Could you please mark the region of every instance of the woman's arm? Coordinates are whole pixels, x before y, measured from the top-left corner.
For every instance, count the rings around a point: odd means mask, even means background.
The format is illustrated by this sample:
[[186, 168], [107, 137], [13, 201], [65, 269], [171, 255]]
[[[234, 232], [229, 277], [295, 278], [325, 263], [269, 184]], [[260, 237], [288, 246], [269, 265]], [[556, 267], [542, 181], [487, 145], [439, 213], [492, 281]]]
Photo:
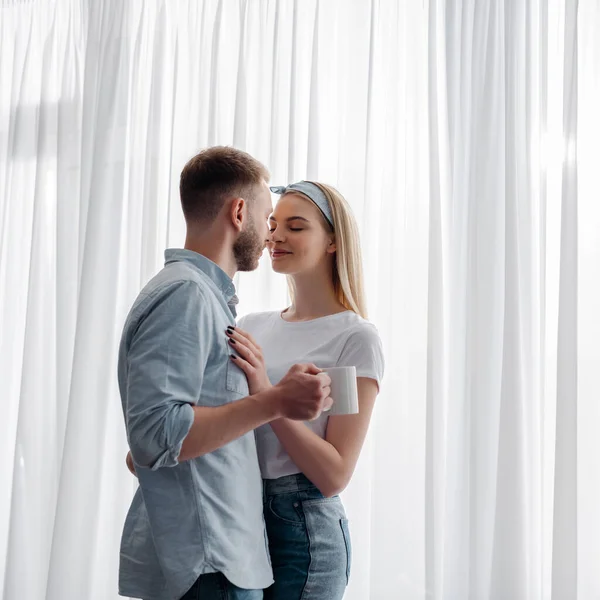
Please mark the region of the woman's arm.
[[[374, 379], [359, 377], [357, 381], [359, 405], [359, 414], [333, 416], [329, 418], [325, 440], [301, 422], [294, 422], [284, 418], [271, 422], [271, 426], [283, 446], [301, 472], [316, 485], [324, 496], [331, 497], [341, 492], [347, 485], [353, 473], [366, 436], [378, 390], [378, 384]], [[270, 388], [271, 384], [267, 376], [262, 350], [251, 335], [238, 328], [231, 327], [227, 332], [232, 349], [238, 353], [230, 357], [246, 374], [251, 394]]]
[[378, 390], [377, 382], [369, 378], [358, 378], [359, 413], [354, 415], [330, 416], [325, 439], [316, 434], [303, 423], [280, 419], [272, 422], [271, 426], [283, 446], [294, 462], [304, 475], [314, 483], [324, 496], [330, 497], [340, 493], [348, 484], [353, 473], [365, 439]]

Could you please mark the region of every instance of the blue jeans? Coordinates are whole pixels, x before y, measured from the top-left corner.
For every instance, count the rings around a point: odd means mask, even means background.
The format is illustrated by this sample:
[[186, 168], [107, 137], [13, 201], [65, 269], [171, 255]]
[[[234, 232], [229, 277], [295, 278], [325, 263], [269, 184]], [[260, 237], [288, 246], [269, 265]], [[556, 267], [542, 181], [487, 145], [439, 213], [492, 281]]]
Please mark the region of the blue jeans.
[[257, 590], [243, 589], [233, 585], [222, 573], [213, 573], [200, 576], [189, 590], [180, 600], [263, 600], [263, 590]]
[[313, 484], [301, 473], [273, 480], [264, 480], [264, 512], [275, 583], [263, 593], [265, 600], [342, 600], [350, 574], [351, 558], [351, 546], [347, 519], [340, 497], [325, 498]]

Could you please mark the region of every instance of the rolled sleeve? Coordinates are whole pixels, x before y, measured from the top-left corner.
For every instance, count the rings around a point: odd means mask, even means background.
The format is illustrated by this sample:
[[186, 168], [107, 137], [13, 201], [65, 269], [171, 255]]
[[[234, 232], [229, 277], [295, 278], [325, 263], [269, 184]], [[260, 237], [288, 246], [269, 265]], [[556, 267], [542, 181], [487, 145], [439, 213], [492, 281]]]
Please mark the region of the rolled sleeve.
[[207, 303], [203, 301], [202, 292], [195, 282], [183, 281], [172, 284], [149, 299], [149, 308], [139, 320], [130, 341], [127, 353], [127, 370], [125, 416], [128, 439], [133, 459], [136, 465], [153, 469], [177, 466], [182, 444], [192, 425], [194, 418], [193, 406], [198, 403], [202, 387], [204, 370], [208, 361], [209, 347], [206, 337], [211, 329], [205, 325], [209, 317]]
[[129, 441], [133, 459], [136, 465], [150, 468], [154, 470], [163, 467], [172, 467], [177, 465], [183, 442], [191, 427], [194, 419], [194, 412], [190, 405], [184, 404], [174, 406], [165, 413], [157, 413], [158, 417], [149, 427], [131, 427]]

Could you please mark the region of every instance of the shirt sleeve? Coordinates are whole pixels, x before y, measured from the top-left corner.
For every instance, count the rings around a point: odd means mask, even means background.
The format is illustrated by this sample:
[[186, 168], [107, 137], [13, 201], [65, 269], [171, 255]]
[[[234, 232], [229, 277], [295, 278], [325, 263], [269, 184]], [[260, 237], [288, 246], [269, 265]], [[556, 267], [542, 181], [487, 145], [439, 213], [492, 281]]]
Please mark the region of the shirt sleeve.
[[194, 418], [193, 406], [199, 401], [204, 371], [208, 361], [211, 333], [209, 309], [197, 284], [190, 281], [175, 282], [166, 290], [162, 290], [160, 296], [140, 321], [130, 341], [126, 357], [127, 369], [125, 419], [129, 444], [134, 461], [137, 465], [154, 469], [177, 465], [183, 441], [191, 428]]
[[367, 323], [354, 331], [350, 334], [343, 348], [336, 366], [356, 366], [357, 377], [362, 377], [374, 379], [380, 385], [384, 375], [385, 365], [382, 343], [378, 332], [374, 325]]

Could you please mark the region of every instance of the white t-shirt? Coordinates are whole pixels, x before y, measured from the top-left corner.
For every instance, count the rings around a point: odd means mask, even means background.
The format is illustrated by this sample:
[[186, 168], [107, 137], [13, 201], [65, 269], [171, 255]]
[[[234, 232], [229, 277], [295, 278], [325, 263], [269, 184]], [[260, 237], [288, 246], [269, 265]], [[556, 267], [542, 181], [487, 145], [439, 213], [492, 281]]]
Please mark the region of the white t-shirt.
[[[337, 366], [356, 366], [357, 377], [371, 378], [380, 383], [383, 376], [384, 362], [381, 340], [375, 326], [352, 311], [348, 311], [308, 321], [298, 322], [286, 322], [279, 312], [254, 313], [240, 319], [238, 326], [252, 335], [262, 349], [269, 378], [273, 385], [277, 384], [295, 363], [312, 363], [321, 368]], [[300, 472], [268, 424], [255, 430], [259, 461], [263, 479], [274, 479]], [[329, 417], [325, 412], [316, 420], [304, 424], [324, 439]]]

